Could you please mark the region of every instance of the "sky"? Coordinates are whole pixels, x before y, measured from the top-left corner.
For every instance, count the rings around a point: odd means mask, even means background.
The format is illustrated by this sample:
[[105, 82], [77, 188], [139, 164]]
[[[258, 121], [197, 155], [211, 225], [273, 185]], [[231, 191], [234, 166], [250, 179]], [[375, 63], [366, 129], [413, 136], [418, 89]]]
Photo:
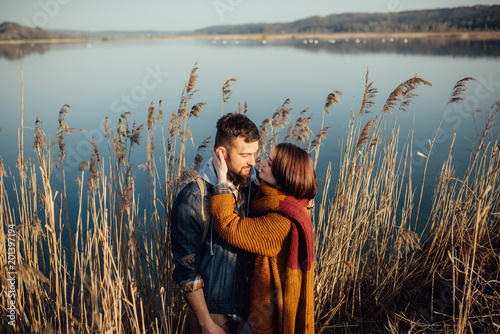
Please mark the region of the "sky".
[[372, 12], [391, 13], [409, 10], [415, 10], [450, 7], [469, 6], [480, 4], [489, 5], [500, 5], [500, 0], [440, 0], [353, 0], [345, 1], [321, 0], [165, 0], [0, 0], [0, 22], [13, 22], [32, 27], [37, 26], [44, 29], [61, 29], [91, 31], [116, 30], [190, 31], [210, 26], [255, 23], [289, 22], [317, 15], [324, 16], [349, 12]]

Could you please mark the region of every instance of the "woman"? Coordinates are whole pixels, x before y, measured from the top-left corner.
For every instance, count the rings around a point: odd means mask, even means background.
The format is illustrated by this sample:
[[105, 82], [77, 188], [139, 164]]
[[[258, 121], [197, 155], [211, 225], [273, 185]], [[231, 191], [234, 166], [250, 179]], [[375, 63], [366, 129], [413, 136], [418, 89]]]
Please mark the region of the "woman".
[[211, 200], [211, 209], [214, 220], [214, 226], [220, 237], [228, 243], [252, 253], [256, 254], [252, 283], [249, 323], [251, 332], [256, 333], [314, 333], [314, 302], [313, 287], [314, 273], [313, 228], [307, 209], [316, 194], [317, 186], [312, 159], [306, 151], [290, 143], [281, 143], [274, 148], [269, 157], [262, 162], [260, 175], [262, 182], [258, 193], [252, 205], [256, 218], [240, 218], [234, 211], [234, 197], [225, 189], [227, 167], [221, 151], [213, 152], [213, 159], [219, 183]]

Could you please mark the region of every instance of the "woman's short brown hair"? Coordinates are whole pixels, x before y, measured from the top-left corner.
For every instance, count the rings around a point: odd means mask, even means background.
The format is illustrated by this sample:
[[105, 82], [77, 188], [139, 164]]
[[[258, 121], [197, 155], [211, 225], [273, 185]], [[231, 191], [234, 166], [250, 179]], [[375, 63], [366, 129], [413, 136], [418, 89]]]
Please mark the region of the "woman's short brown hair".
[[299, 199], [312, 199], [315, 197], [317, 190], [316, 176], [313, 161], [309, 154], [303, 149], [291, 143], [280, 143], [275, 148], [276, 154], [272, 163], [271, 171], [277, 182], [281, 190], [287, 194]]

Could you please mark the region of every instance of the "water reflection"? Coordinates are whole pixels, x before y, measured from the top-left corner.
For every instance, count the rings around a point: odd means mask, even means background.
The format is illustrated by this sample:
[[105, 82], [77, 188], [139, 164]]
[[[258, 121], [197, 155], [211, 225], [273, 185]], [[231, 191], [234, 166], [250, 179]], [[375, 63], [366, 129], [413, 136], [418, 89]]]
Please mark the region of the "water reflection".
[[21, 49], [24, 56], [37, 53], [42, 54], [50, 51], [50, 44], [38, 44], [34, 43], [32, 44], [0, 44], [0, 58], [5, 58], [9, 60], [13, 60], [20, 59], [21, 55]]
[[239, 40], [215, 39], [209, 42], [215, 46], [226, 47], [233, 47], [241, 45], [260, 47], [272, 46], [287, 47], [292, 47], [311, 52], [329, 52], [339, 54], [385, 53], [423, 55], [445, 55], [465, 57], [496, 57], [500, 56], [500, 40], [462, 40], [435, 38], [423, 39], [388, 38], [372, 39], [355, 38], [343, 39], [318, 39], [310, 38], [308, 39], [283, 39], [267, 41], [268, 40]]
[[[339, 39], [317, 39], [313, 38], [303, 39], [282, 39], [270, 40], [248, 39], [235, 39], [215, 38], [200, 41], [218, 47], [236, 47], [240, 46], [253, 47], [293, 47], [301, 50], [313, 52], [326, 52], [342, 54], [384, 53], [422, 55], [445, 55], [465, 57], [500, 57], [500, 40], [464, 40], [437, 38], [421, 39], [390, 38], [370, 39], [357, 38]], [[51, 50], [51, 44], [34, 44], [0, 44], [0, 58], [5, 58], [11, 60], [19, 59], [22, 51], [23, 56], [37, 53], [42, 54]]]

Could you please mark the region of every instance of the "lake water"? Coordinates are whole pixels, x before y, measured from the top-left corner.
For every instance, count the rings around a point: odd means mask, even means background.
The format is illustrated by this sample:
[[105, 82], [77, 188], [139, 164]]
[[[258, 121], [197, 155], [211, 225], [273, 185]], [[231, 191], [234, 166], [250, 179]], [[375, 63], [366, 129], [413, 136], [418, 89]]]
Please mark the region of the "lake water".
[[[448, 151], [453, 130], [457, 133], [454, 163], [462, 170], [467, 164], [472, 141], [476, 136], [475, 121], [480, 128], [481, 114], [472, 110], [485, 110], [500, 99], [500, 42], [426, 42], [415, 40], [360, 40], [338, 41], [295, 40], [291, 41], [224, 40], [169, 39], [26, 46], [23, 53], [25, 145], [28, 152], [32, 147], [33, 127], [37, 116], [42, 120], [45, 133], [53, 139], [58, 126], [58, 112], [65, 103], [71, 105], [65, 122], [70, 126], [87, 130], [69, 136], [66, 140], [66, 179], [75, 187], [79, 161], [90, 159], [92, 152], [90, 141], [93, 136], [101, 149], [108, 150], [101, 130], [106, 115], [114, 125], [123, 112], [132, 111], [131, 119], [144, 124], [150, 102], [161, 100], [166, 119], [177, 108], [184, 85], [195, 62], [199, 65], [197, 90], [192, 103], [206, 102], [200, 118], [190, 120], [196, 146], [215, 132], [215, 123], [221, 113], [221, 87], [228, 78], [237, 78], [231, 98], [224, 106], [224, 112], [237, 111], [237, 100], [248, 103], [248, 116], [258, 125], [275, 111], [287, 98], [291, 99], [293, 121], [305, 107], [313, 114], [312, 131], [319, 131], [325, 98], [334, 90], [342, 91], [341, 104], [331, 108], [332, 114], [326, 117], [325, 125], [331, 127], [320, 156], [318, 178], [323, 179], [328, 161], [333, 163], [334, 174], [338, 171], [340, 148], [352, 109], [359, 110], [363, 96], [366, 70], [378, 91], [372, 117], [378, 114], [390, 93], [402, 82], [416, 75], [432, 83], [432, 87], [421, 86], [408, 113], [400, 114], [401, 142], [406, 139], [410, 130], [414, 126], [414, 162], [417, 176], [423, 164], [416, 151], [427, 152], [427, 141], [432, 138], [455, 83], [465, 77], [475, 77], [476, 81], [468, 83], [467, 102], [456, 104], [449, 108], [429, 167], [428, 188], [432, 193], [434, 177]], [[21, 68], [17, 46], [5, 48], [0, 54], [0, 111], [1, 115], [0, 154], [5, 165], [14, 171], [17, 154], [18, 130], [21, 124]], [[144, 147], [133, 151], [132, 162], [137, 166], [145, 161]], [[194, 149], [189, 152], [188, 162], [194, 157]], [[388, 125], [393, 126], [389, 116]]]

